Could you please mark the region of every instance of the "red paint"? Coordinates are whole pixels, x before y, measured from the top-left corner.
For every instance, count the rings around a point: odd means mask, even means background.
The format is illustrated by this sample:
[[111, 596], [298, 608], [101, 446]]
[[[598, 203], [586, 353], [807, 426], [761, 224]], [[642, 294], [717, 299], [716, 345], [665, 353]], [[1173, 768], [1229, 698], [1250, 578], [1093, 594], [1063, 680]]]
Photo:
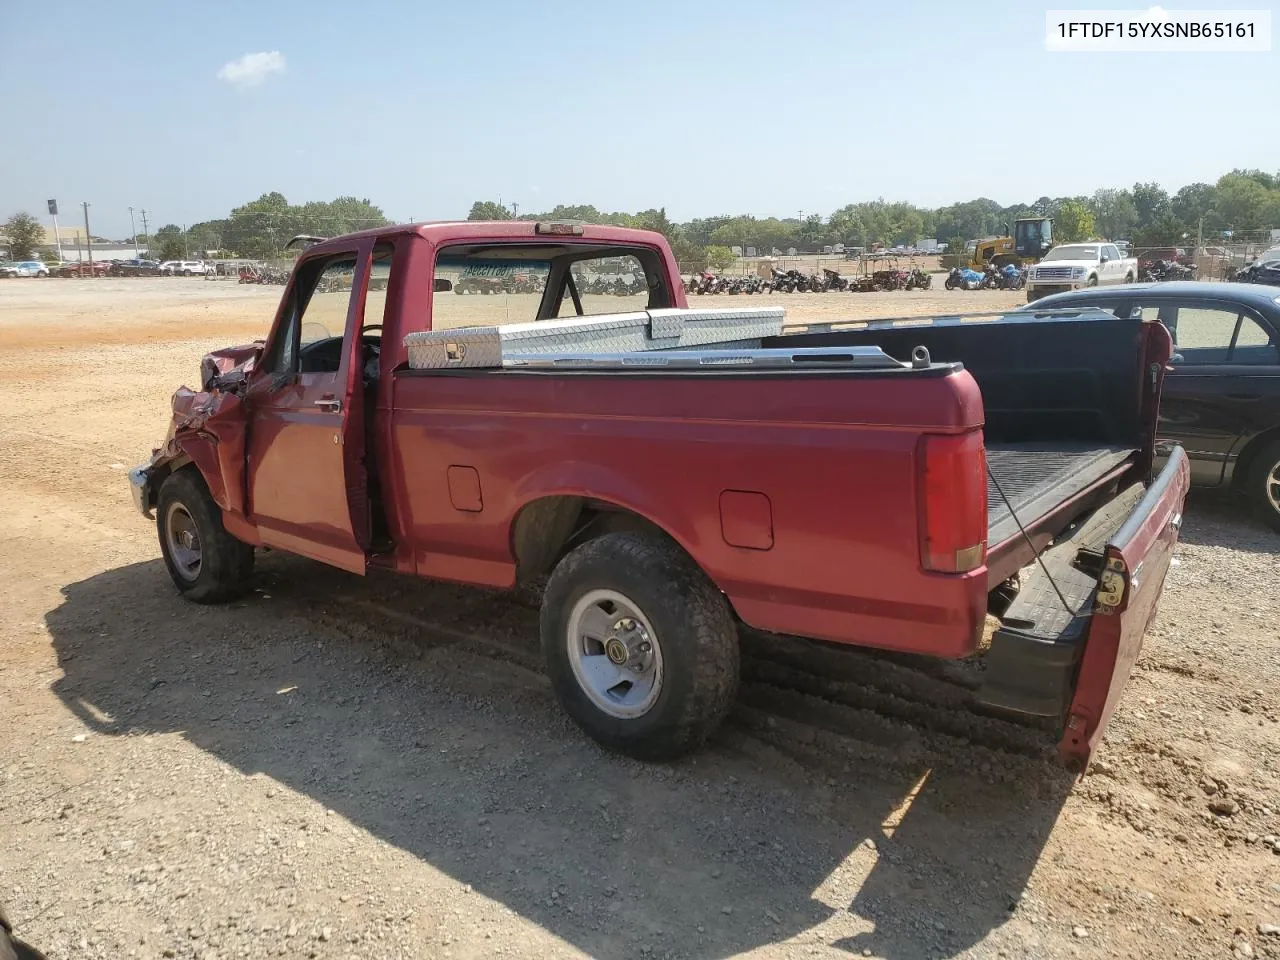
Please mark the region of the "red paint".
[[1139, 653], [1146, 629], [1155, 612], [1177, 539], [1190, 476], [1188, 459], [1179, 446], [1133, 516], [1142, 518], [1137, 528], [1127, 533], [1123, 529], [1106, 550], [1107, 560], [1123, 560], [1127, 585], [1122, 602], [1111, 612], [1094, 613], [1072, 703], [1068, 712], [1068, 726], [1058, 747], [1063, 764], [1083, 771], [1117, 705]]
[[474, 467], [453, 465], [448, 467], [447, 472], [450, 504], [457, 510], [468, 512], [479, 512], [483, 510], [483, 499], [479, 474]]
[[772, 506], [768, 497], [762, 493], [750, 491], [726, 490], [721, 493], [719, 501], [721, 532], [725, 543], [731, 546], [754, 550], [767, 551], [774, 546]]
[[[751, 374], [615, 374], [509, 372], [418, 375], [405, 371], [404, 334], [429, 329], [436, 253], [450, 243], [541, 241], [532, 222], [397, 225], [316, 244], [302, 259], [350, 253], [356, 259], [355, 290], [364, 291], [375, 245], [396, 251], [384, 309], [381, 372], [366, 412], [361, 377], [363, 296], [352, 297], [340, 370], [277, 378], [262, 365], [286, 318], [295, 278], [286, 289], [267, 344], [230, 348], [208, 357], [205, 374], [244, 375], [244, 382], [174, 397], [174, 433], [152, 464], [169, 468], [193, 462], [205, 477], [232, 534], [362, 573], [372, 563], [417, 575], [506, 588], [516, 579], [511, 532], [521, 510], [543, 497], [570, 495], [633, 512], [667, 531], [723, 591], [744, 622], [767, 631], [946, 657], [970, 655], [977, 645], [993, 574], [1030, 560], [1021, 542], [996, 545], [991, 557], [969, 550], [986, 536], [982, 395], [968, 372]], [[1185, 457], [1148, 504], [1140, 526], [1107, 551], [1138, 573], [1124, 610], [1097, 616], [1087, 643], [1062, 756], [1066, 762], [1086, 761], [1115, 706], [1159, 594], [1174, 538], [1168, 520], [1180, 507], [1186, 484]], [[660, 234], [594, 225], [556, 242], [642, 246], [660, 255], [676, 306], [687, 306], [672, 252]], [[392, 550], [370, 556], [369, 465], [373, 465]], [[340, 414], [316, 407], [315, 400], [341, 400]], [[1138, 390], [1146, 390], [1146, 369], [1134, 372]], [[1146, 409], [1154, 438], [1155, 396]], [[1159, 342], [1151, 341], [1151, 357], [1161, 363]]]
[[[678, 541], [726, 593], [743, 619], [762, 629], [888, 648], [960, 656], [973, 650], [986, 605], [985, 569], [969, 577], [923, 573], [917, 549], [916, 452], [921, 433], [970, 432], [981, 424], [981, 407], [974, 379], [964, 371], [944, 376], [708, 376], [398, 375], [383, 449], [394, 454], [383, 472], [397, 507], [392, 539], [412, 546], [416, 571], [425, 575], [510, 587], [516, 576], [510, 529], [521, 508], [540, 497], [568, 494], [603, 500], [648, 518]], [[773, 549], [765, 551], [729, 546], [721, 527], [720, 498], [725, 489], [763, 492], [772, 504]], [[484, 482], [484, 512], [462, 515], [450, 503], [447, 464], [475, 464]]]

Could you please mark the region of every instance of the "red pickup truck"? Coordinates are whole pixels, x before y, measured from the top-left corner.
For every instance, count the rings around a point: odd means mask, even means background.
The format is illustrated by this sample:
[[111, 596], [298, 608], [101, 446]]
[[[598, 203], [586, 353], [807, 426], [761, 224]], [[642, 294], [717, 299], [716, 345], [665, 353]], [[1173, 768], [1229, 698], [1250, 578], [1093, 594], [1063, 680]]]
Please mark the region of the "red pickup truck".
[[[1059, 720], [1061, 761], [1083, 770], [1121, 694], [1160, 594], [1179, 529], [1189, 470], [1180, 447], [1151, 478], [1157, 406], [1171, 344], [1164, 326], [1076, 309], [1027, 315], [923, 318], [788, 327], [750, 343], [707, 344], [691, 367], [689, 350], [633, 356], [418, 370], [405, 343], [424, 331], [604, 315], [658, 319], [686, 307], [676, 261], [661, 235], [612, 227], [521, 222], [405, 224], [317, 242], [300, 255], [266, 340], [206, 356], [200, 391], [178, 390], [167, 442], [129, 476], [137, 506], [157, 523], [162, 554], [177, 589], [195, 602], [221, 602], [244, 588], [258, 546], [288, 551], [362, 574], [372, 567], [502, 589], [545, 582], [540, 637], [550, 678], [562, 705], [590, 735], [611, 748], [648, 758], [672, 757], [699, 745], [726, 715], [738, 681], [738, 626], [847, 644], [950, 658], [985, 656], [979, 701], [993, 708]], [[506, 270], [538, 276], [527, 292], [459, 297], [456, 279]], [[645, 279], [625, 295], [586, 293], [594, 276], [621, 270]], [[763, 366], [739, 363], [745, 347], [771, 359]]]

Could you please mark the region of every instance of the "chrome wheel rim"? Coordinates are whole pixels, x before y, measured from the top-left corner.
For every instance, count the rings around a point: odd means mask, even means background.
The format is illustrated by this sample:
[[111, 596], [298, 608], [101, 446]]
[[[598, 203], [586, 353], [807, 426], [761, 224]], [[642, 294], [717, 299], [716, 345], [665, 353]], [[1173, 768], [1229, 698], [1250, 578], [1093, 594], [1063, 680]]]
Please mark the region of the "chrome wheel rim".
[[617, 591], [601, 589], [588, 592], [575, 603], [568, 618], [566, 638], [570, 664], [579, 686], [597, 708], [611, 716], [622, 719], [636, 719], [651, 710], [661, 693], [663, 679], [663, 659], [658, 637], [636, 604]]
[[1280, 514], [1280, 461], [1278, 461], [1266, 476], [1264, 480], [1264, 494], [1272, 509]]
[[202, 561], [201, 547], [198, 530], [194, 520], [185, 506], [178, 501], [170, 505], [165, 516], [165, 535], [167, 547], [174, 566], [178, 573], [184, 580], [193, 581], [199, 577]]

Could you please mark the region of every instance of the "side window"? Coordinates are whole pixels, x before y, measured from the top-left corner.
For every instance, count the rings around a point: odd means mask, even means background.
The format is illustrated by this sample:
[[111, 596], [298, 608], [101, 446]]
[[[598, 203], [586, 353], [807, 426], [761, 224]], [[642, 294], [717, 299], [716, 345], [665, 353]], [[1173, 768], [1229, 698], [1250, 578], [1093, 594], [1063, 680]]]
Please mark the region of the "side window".
[[1180, 364], [1195, 365], [1232, 363], [1247, 364], [1273, 364], [1277, 362], [1277, 347], [1273, 337], [1253, 318], [1234, 309], [1207, 307], [1183, 306], [1177, 308], [1171, 319], [1162, 313], [1161, 318], [1172, 332]]
[[[630, 254], [584, 259], [572, 262], [568, 270], [582, 303], [582, 315], [586, 316], [646, 310], [650, 303], [650, 278], [638, 257]], [[575, 316], [577, 312], [566, 284], [558, 315], [562, 317]]]
[[1114, 245], [1108, 245], [1104, 248], [1107, 256], [1112, 260], [1118, 260], [1120, 257], [1118, 250]]
[[267, 368], [278, 374], [336, 372], [339, 368], [355, 269], [355, 257], [345, 255], [325, 260], [317, 259], [298, 268], [295, 284], [286, 310], [285, 321], [273, 345]]
[[380, 245], [374, 249], [371, 269], [366, 296], [363, 334], [367, 336], [380, 337], [385, 319], [387, 295], [391, 275], [394, 247], [387, 245]]

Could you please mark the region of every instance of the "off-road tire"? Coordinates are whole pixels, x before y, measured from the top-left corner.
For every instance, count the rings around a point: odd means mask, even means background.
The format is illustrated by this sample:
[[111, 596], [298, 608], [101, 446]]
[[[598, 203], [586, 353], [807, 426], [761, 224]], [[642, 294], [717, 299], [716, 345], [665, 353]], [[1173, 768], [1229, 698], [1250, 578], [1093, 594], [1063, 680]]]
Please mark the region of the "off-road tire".
[[[676, 543], [653, 533], [618, 532], [602, 535], [574, 549], [559, 562], [548, 580], [540, 620], [543, 653], [553, 689], [566, 712], [590, 736], [606, 748], [640, 759], [669, 760], [698, 748], [713, 733], [730, 710], [739, 680], [739, 647], [735, 623], [726, 599]], [[613, 590], [629, 599], [652, 626], [663, 655], [663, 680], [657, 700], [646, 714], [621, 720], [598, 708], [580, 686], [571, 664], [568, 643], [569, 617], [576, 602], [590, 591]]]
[[[186, 599], [203, 604], [214, 604], [228, 601], [241, 595], [247, 587], [254, 563], [254, 549], [227, 532], [223, 524], [221, 509], [213, 500], [202, 477], [194, 469], [186, 468], [173, 473], [163, 482], [157, 499], [156, 522], [162, 555], [171, 578], [179, 591]], [[199, 537], [200, 553], [200, 569], [194, 578], [183, 575], [171, 553], [166, 527], [174, 502], [180, 503], [194, 522]]]
[[1258, 517], [1276, 531], [1280, 533], [1280, 511], [1268, 497], [1268, 487], [1269, 479], [1276, 471], [1280, 471], [1280, 438], [1266, 444], [1251, 460], [1244, 478], [1244, 489]]

